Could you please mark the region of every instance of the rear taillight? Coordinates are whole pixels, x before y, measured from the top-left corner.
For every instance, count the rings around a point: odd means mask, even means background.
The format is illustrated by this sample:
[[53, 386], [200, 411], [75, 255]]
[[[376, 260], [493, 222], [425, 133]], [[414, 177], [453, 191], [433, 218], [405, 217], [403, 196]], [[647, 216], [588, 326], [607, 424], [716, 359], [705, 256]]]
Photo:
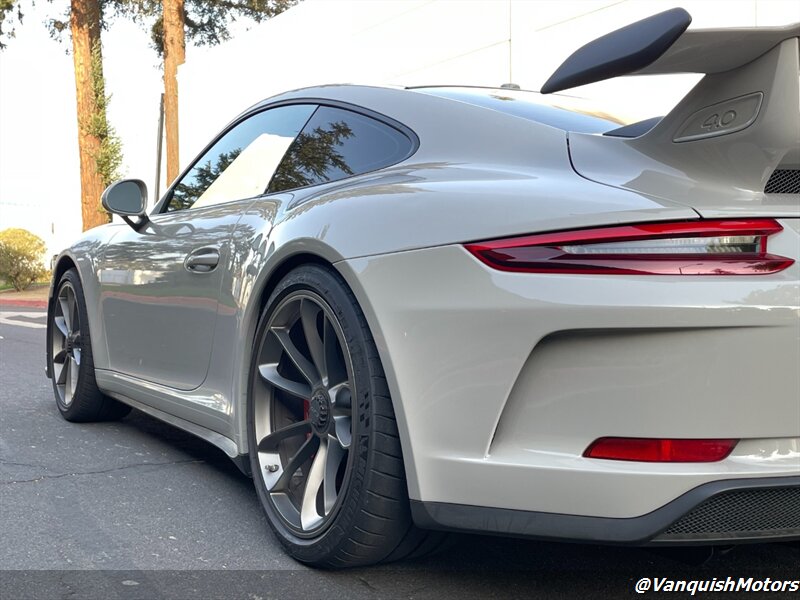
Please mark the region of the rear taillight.
[[674, 463], [697, 462], [714, 462], [726, 458], [737, 444], [738, 440], [734, 439], [666, 439], [644, 438], [626, 438], [606, 437], [595, 440], [586, 450], [582, 456], [590, 458], [613, 460], [647, 462], [670, 462]]
[[466, 244], [466, 249], [487, 265], [498, 270], [529, 273], [651, 275], [749, 275], [774, 273], [787, 268], [794, 262], [791, 258], [769, 254], [767, 250], [767, 237], [783, 230], [781, 225], [773, 219], [740, 219], [734, 220], [697, 221], [640, 224], [542, 234]]

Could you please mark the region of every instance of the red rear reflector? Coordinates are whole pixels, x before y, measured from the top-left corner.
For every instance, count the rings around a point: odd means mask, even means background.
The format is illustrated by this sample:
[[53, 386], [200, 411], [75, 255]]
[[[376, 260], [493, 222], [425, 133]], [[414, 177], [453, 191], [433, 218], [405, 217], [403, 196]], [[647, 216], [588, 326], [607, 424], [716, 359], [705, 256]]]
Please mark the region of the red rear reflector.
[[683, 463], [690, 462], [714, 462], [726, 458], [737, 444], [738, 440], [734, 439], [671, 439], [604, 437], [596, 440], [587, 448], [583, 455], [584, 457], [626, 461]]
[[542, 234], [466, 244], [465, 248], [489, 267], [504, 271], [531, 273], [646, 275], [751, 275], [775, 273], [793, 265], [794, 259], [767, 253], [767, 237], [782, 231], [782, 226], [774, 219], [738, 219], [733, 220], [693, 221], [640, 224]]

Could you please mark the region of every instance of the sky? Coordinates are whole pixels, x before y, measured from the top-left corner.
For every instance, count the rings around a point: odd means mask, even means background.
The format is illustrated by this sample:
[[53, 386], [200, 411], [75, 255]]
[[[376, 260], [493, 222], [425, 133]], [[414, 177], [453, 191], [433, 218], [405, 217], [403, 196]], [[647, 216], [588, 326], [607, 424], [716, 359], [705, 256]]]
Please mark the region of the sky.
[[[61, 41], [51, 39], [46, 24], [47, 19], [64, 15], [70, 3], [66, 0], [40, 1], [24, 9], [24, 22], [15, 28], [15, 35], [0, 54], [0, 230], [10, 226], [26, 228], [45, 239], [50, 254], [59, 252], [81, 231], [80, 184], [74, 75], [70, 39], [66, 34]], [[145, 27], [123, 18], [116, 18], [102, 34], [106, 91], [112, 95], [107, 117], [122, 141], [124, 158], [121, 175], [145, 179], [152, 194], [155, 178], [159, 103], [163, 87], [161, 64]], [[251, 25], [241, 21], [231, 29], [235, 33]]]
[[[0, 229], [10, 226], [27, 228], [47, 241], [50, 252], [56, 252], [80, 231], [80, 189], [74, 76], [69, 35], [59, 42], [50, 38], [45, 22], [47, 17], [64, 15], [68, 4], [63, 0], [50, 3], [41, 1], [24, 11], [25, 19], [6, 49], [0, 53]], [[151, 177], [155, 170], [155, 147], [157, 135], [158, 104], [163, 83], [157, 55], [149, 46], [149, 37], [146, 31], [130, 21], [118, 20], [103, 34], [105, 71], [108, 89], [112, 95], [108, 118], [122, 139], [125, 158], [123, 172], [128, 175], [137, 173]], [[149, 129], [141, 124], [153, 124]]]

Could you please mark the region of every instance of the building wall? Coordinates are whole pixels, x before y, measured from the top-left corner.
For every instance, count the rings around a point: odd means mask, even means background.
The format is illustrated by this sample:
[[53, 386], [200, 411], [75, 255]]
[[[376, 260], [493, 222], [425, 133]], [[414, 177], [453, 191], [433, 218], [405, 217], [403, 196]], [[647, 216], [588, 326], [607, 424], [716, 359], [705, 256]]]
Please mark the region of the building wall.
[[[306, 0], [295, 7], [215, 48], [192, 49], [189, 61], [179, 70], [182, 165], [186, 165], [213, 135], [241, 110], [267, 97], [293, 88], [326, 83], [353, 83], [415, 85], [435, 84], [496, 85], [512, 81], [525, 89], [537, 89], [575, 48], [616, 28], [674, 6], [684, 6], [693, 16], [692, 28], [782, 25], [800, 20], [800, 2], [773, 0], [576, 0]], [[569, 92], [594, 99], [630, 120], [665, 114], [700, 77], [693, 74], [627, 78], [595, 84]]]

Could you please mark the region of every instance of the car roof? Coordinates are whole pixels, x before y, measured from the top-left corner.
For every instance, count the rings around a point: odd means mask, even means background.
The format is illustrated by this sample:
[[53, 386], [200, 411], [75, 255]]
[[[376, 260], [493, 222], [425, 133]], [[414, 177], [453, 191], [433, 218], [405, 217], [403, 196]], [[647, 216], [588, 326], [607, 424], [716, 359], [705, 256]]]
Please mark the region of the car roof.
[[359, 102], [371, 91], [385, 90], [394, 94], [414, 94], [418, 96], [426, 95], [483, 108], [568, 131], [587, 133], [604, 133], [628, 124], [627, 121], [599, 108], [587, 99], [565, 94], [543, 95], [536, 91], [511, 89], [504, 87], [491, 87], [448, 85], [430, 85], [409, 87], [386, 85], [329, 84], [295, 89], [266, 99], [247, 110], [243, 115], [277, 102], [292, 100], [318, 100], [347, 101], [365, 108], [380, 111], [381, 107]]
[[497, 88], [470, 86], [416, 86], [405, 89], [479, 106], [555, 127], [567, 131], [575, 131], [585, 133], [604, 133], [625, 124], [623, 120], [597, 108], [583, 98], [560, 94], [544, 95], [534, 91], [509, 88]]

